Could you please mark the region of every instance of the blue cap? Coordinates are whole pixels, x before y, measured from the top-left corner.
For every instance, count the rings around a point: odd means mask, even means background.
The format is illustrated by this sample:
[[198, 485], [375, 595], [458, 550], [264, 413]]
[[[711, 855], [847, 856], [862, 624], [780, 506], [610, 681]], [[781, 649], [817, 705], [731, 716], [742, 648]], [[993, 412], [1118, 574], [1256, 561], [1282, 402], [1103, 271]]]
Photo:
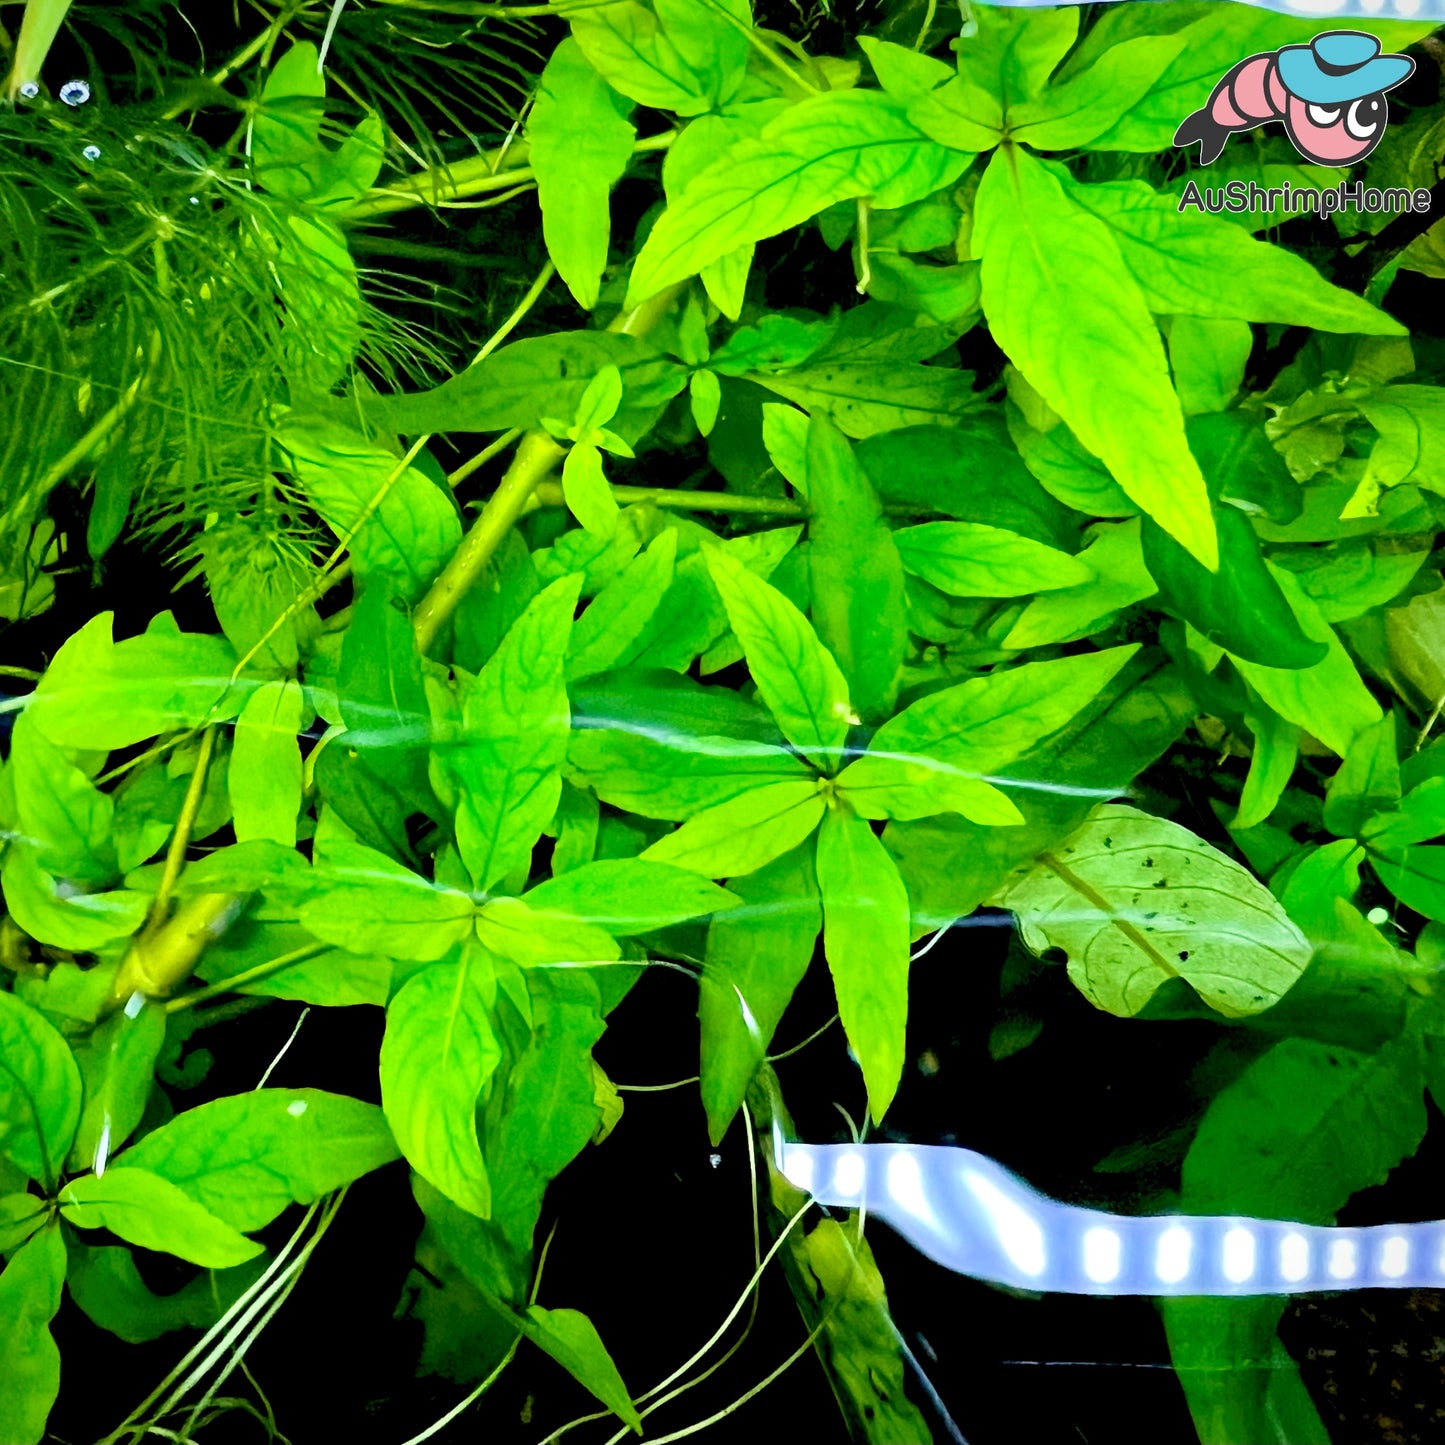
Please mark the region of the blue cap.
[[1396, 54], [1380, 55], [1380, 42], [1372, 35], [1351, 31], [1331, 31], [1318, 36], [1307, 45], [1286, 46], [1278, 52], [1278, 66], [1281, 81], [1291, 94], [1311, 104], [1331, 105], [1349, 102], [1397, 87], [1415, 70], [1412, 58]]

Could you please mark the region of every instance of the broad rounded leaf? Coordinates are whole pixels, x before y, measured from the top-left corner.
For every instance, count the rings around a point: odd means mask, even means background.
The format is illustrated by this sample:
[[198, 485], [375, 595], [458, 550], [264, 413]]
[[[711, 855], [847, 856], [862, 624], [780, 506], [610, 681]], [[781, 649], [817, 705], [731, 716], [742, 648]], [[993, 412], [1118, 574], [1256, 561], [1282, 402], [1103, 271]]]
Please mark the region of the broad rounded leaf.
[[1136, 1015], [1167, 980], [1182, 978], [1213, 1008], [1231, 1018], [1267, 1010], [1295, 983], [1309, 961], [1312, 947], [1272, 894], [1245, 869], [1183, 827], [1121, 804], [1098, 807], [1083, 827], [1014, 876], [991, 901], [1016, 913], [1025, 942], [1038, 954], [1056, 946], [1067, 954], [1070, 977], [1096, 1007], [1124, 1017]]

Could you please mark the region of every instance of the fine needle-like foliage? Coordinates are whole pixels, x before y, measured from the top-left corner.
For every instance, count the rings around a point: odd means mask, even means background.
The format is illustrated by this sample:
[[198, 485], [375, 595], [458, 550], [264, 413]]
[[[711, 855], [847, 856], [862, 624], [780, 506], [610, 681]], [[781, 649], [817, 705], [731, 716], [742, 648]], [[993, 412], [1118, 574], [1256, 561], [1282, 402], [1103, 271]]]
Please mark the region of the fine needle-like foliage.
[[[1172, 138], [1239, 59], [1310, 40], [1314, 24], [1228, 3], [1021, 9], [915, 3], [751, 7], [748, 0], [319, 0], [198, 17], [171, 5], [28, 5], [0, 123], [0, 605], [6, 741], [0, 795], [0, 1442], [33, 1445], [86, 1373], [55, 1345], [56, 1313], [75, 1308], [128, 1344], [198, 1328], [203, 1340], [107, 1439], [200, 1438], [231, 1408], [284, 1432], [244, 1361], [363, 1175], [409, 1170], [417, 1268], [400, 1307], [421, 1339], [418, 1369], [455, 1380], [458, 1406], [414, 1438], [437, 1438], [533, 1346], [589, 1391], [613, 1435], [678, 1440], [733, 1412], [682, 1414], [744, 1300], [703, 1348], [659, 1337], [659, 1386], [637, 1395], [610, 1351], [635, 1322], [571, 1307], [565, 1269], [541, 1270], [551, 1182], [635, 1120], [596, 1056], [611, 1019], [654, 1004], [637, 982], [651, 965], [685, 973], [696, 1001], [650, 1025], [671, 1038], [698, 1019], [696, 1147], [746, 1138], [755, 1197], [753, 1288], [777, 1258], [805, 1319], [788, 1362], [816, 1349], [852, 1439], [921, 1442], [946, 1414], [897, 1328], [862, 1219], [816, 1218], [769, 1159], [810, 1074], [771, 1052], [794, 995], [828, 998], [855, 1066], [844, 1106], [866, 1132], [899, 1127], [918, 971], [980, 966], [948, 929], [1007, 912], [1016, 932], [989, 1028], [994, 1067], [1026, 1070], [1040, 1030], [1091, 1027], [1077, 998], [1139, 1030], [1212, 1029], [1160, 1094], [1190, 1098], [1161, 1145], [1123, 1133], [1108, 1145], [1120, 1207], [1327, 1221], [1422, 1146], [1429, 1095], [1444, 1105], [1445, 649], [1445, 357], [1437, 333], [1445, 244], [1434, 212], [1305, 216], [1180, 205], [1187, 185], [1335, 186], [1272, 126], [1238, 136], [1206, 175]], [[1167, 1341], [1203, 1445], [1324, 1438], [1319, 1413], [1278, 1340], [1279, 1300], [1171, 1301]], [[368, 1089], [274, 1086], [259, 1042], [249, 1092], [213, 1089], [203, 1076], [282, 1001], [382, 1018], [362, 1052]], [[1418, 63], [1381, 143], [1348, 179], [1438, 198], [1445, 126], [1430, 22], [1353, 22]], [[782, 1372], [762, 1365], [737, 1408]]]

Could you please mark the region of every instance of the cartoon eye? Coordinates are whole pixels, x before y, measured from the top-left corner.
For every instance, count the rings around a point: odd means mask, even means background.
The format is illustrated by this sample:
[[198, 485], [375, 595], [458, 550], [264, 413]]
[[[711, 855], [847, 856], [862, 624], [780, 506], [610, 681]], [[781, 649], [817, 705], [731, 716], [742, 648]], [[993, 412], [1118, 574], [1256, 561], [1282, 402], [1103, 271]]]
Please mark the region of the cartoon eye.
[[1364, 141], [1376, 134], [1383, 118], [1384, 104], [1382, 97], [1377, 94], [1357, 101], [1350, 106], [1345, 119], [1345, 125], [1348, 132], [1355, 139]]
[[1339, 120], [1341, 113], [1339, 108], [1328, 108], [1313, 104], [1309, 104], [1307, 108], [1308, 117], [1312, 123], [1322, 127], [1331, 125]]

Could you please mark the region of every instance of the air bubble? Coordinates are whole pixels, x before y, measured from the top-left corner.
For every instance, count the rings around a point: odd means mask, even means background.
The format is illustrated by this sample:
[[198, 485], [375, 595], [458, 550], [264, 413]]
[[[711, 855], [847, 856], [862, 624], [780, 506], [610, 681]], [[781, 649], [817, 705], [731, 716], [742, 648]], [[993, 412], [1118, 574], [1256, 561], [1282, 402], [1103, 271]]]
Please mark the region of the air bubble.
[[196, 196], [190, 196], [188, 199], [190, 205], [196, 206], [200, 206], [200, 199]]
[[94, 144], [90, 144], [83, 148], [82, 154], [85, 159], [93, 162], [100, 159], [102, 153], [100, 148]]
[[62, 85], [58, 93], [60, 99], [66, 104], [72, 106], [79, 106], [89, 100], [91, 96], [91, 88], [85, 80], [71, 80]]
[[1376, 926], [1382, 925], [1389, 920], [1389, 912], [1385, 908], [1377, 906], [1370, 909], [1366, 916], [1369, 923]]
[[35, 99], [40, 93], [40, 87], [38, 83], [34, 81], [26, 81], [19, 88], [19, 93], [22, 98], [29, 99]]

